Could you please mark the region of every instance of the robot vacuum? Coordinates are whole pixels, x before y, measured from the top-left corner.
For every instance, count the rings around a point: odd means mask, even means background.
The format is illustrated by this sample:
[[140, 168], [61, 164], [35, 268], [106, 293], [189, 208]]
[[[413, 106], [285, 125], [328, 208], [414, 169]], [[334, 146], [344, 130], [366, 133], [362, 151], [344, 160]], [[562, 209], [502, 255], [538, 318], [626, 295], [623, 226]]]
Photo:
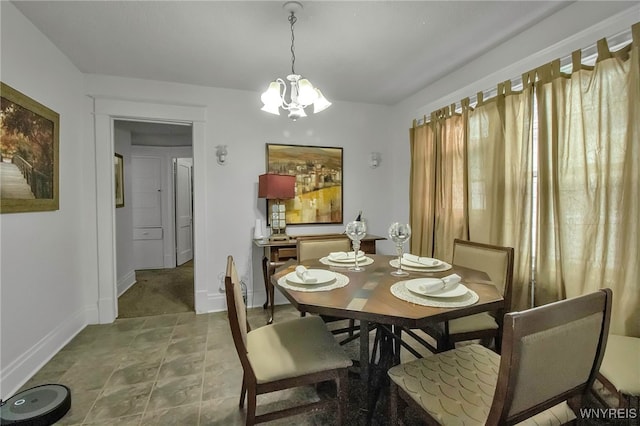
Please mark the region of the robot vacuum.
[[64, 385], [54, 384], [48, 384], [37, 386], [20, 392], [0, 405], [0, 425], [48, 426], [53, 424], [62, 418], [69, 410], [71, 406], [71, 396], [70, 389]]

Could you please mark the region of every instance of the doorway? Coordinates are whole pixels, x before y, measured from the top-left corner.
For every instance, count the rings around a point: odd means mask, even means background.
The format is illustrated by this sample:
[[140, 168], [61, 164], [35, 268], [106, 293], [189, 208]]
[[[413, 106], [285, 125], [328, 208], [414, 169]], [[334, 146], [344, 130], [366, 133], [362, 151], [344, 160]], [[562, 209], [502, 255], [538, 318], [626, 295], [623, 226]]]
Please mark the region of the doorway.
[[[172, 269], [193, 259], [192, 216], [192, 200], [193, 192], [192, 129], [190, 124], [142, 121], [136, 120], [114, 120], [114, 147], [117, 153], [124, 158], [125, 170], [124, 190], [126, 202], [116, 209], [116, 266], [118, 286], [118, 304], [120, 308], [129, 307], [118, 317], [129, 317], [138, 312], [153, 314], [145, 305], [156, 305], [165, 310], [156, 313], [183, 312], [186, 304], [189, 310], [194, 311], [193, 264], [178, 271]], [[157, 289], [165, 289], [164, 277], [174, 275], [181, 279], [169, 280], [177, 286], [172, 292], [165, 294]], [[182, 296], [169, 301], [171, 294]]]
[[[192, 127], [194, 170], [194, 211], [201, 211], [205, 210], [207, 164], [198, 158], [206, 158], [205, 122], [206, 108], [202, 107], [95, 97], [92, 103], [93, 129], [95, 137], [95, 181], [96, 191], [95, 208], [97, 243], [95, 254], [95, 266], [97, 287], [93, 292], [97, 305], [95, 311], [89, 312], [97, 323], [112, 323], [117, 316], [116, 239], [115, 234], [114, 165], [113, 121], [119, 119], [155, 121], [180, 124], [189, 123]], [[214, 280], [206, 267], [206, 263], [198, 260], [207, 258], [207, 245], [204, 239], [194, 238], [194, 265], [195, 309], [197, 313], [209, 311], [207, 282]], [[194, 228], [206, 228], [204, 215], [195, 215], [194, 220]]]

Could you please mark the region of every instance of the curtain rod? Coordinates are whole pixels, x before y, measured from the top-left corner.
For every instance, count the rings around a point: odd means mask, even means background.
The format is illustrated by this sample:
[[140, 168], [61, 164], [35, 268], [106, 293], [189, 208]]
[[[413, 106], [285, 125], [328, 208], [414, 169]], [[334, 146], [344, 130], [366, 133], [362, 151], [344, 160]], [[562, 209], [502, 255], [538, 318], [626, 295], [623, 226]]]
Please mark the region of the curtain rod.
[[[606, 38], [610, 51], [614, 52], [624, 47], [632, 41], [631, 26], [620, 33]], [[597, 42], [582, 49], [582, 64], [591, 66], [594, 65], [597, 59]], [[561, 72], [566, 73], [571, 73], [572, 69], [572, 56], [570, 54], [560, 59]], [[520, 76], [510, 79], [512, 90], [517, 91], [522, 89], [522, 77]], [[485, 101], [497, 95], [497, 85], [492, 88], [482, 91]], [[475, 107], [477, 103], [477, 94], [469, 97], [471, 107]], [[430, 116], [430, 112], [429, 114], [415, 120], [417, 125], [424, 125], [424, 118]], [[456, 107], [455, 112], [462, 112], [460, 101], [453, 103]]]

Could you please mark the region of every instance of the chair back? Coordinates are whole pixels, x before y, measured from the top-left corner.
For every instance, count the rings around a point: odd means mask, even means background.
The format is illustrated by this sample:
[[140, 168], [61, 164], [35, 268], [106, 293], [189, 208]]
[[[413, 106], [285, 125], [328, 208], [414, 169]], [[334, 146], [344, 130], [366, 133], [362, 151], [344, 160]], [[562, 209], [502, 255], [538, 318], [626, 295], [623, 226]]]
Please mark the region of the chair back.
[[590, 294], [557, 302], [520, 312], [513, 312], [505, 315], [501, 357], [497, 384], [487, 424], [513, 424], [530, 417], [570, 398], [587, 394], [592, 386], [600, 367], [606, 345], [611, 311], [611, 289], [605, 289]]
[[244, 369], [251, 369], [247, 355], [247, 333], [251, 330], [247, 321], [246, 308], [242, 294], [242, 291], [236, 267], [232, 256], [228, 256], [225, 277], [225, 291], [228, 317], [235, 346]]
[[351, 240], [345, 236], [337, 236], [339, 237], [327, 238], [317, 238], [313, 237], [307, 238], [298, 237], [297, 242], [297, 258], [299, 263], [311, 259], [317, 259], [325, 256], [332, 252], [345, 251], [351, 251]]
[[514, 249], [510, 247], [505, 247], [474, 242], [459, 239], [455, 239], [452, 263], [455, 265], [466, 267], [487, 273], [491, 280], [501, 292], [505, 301], [505, 310], [508, 312], [511, 306], [511, 288], [513, 279], [514, 257]]

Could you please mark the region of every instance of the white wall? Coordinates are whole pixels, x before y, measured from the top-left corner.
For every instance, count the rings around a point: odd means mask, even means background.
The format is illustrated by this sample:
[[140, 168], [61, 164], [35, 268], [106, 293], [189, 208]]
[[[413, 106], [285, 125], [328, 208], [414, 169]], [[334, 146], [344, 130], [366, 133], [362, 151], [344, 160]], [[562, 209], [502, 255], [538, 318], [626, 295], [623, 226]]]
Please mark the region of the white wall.
[[0, 397], [4, 399], [10, 395], [87, 323], [88, 312], [95, 308], [95, 300], [90, 299], [92, 290], [97, 288], [95, 274], [85, 269], [85, 265], [95, 265], [95, 231], [88, 228], [92, 212], [91, 197], [85, 198], [86, 190], [91, 187], [92, 171], [91, 148], [84, 134], [84, 115], [83, 76], [11, 3], [3, 1], [0, 5], [1, 23], [1, 78], [3, 82], [60, 114], [59, 175], [60, 195], [58, 211], [48, 212], [1, 214], [0, 219], [1, 234], [0, 311]]
[[[391, 157], [392, 145], [387, 136], [389, 131], [385, 123], [389, 113], [389, 107], [339, 102], [322, 113], [294, 122], [283, 116], [273, 116], [260, 111], [259, 93], [96, 75], [88, 75], [87, 90], [90, 96], [126, 99], [143, 99], [147, 102], [169, 103], [181, 105], [202, 106], [206, 108], [206, 139], [202, 148], [194, 144], [194, 191], [206, 198], [204, 211], [194, 211], [196, 239], [206, 231], [204, 253], [195, 253], [196, 275], [197, 281], [199, 263], [203, 268], [208, 310], [225, 309], [224, 295], [219, 292], [219, 275], [224, 271], [227, 255], [234, 255], [240, 275], [249, 285], [250, 304], [262, 305], [265, 296], [260, 263], [262, 253], [252, 242], [254, 219], [265, 219], [264, 200], [257, 199], [257, 176], [265, 172], [265, 143], [277, 143], [344, 147], [344, 219], [354, 218], [359, 210], [363, 210], [373, 234], [384, 235], [392, 217], [388, 204], [392, 188], [390, 169], [386, 160]], [[289, 226], [288, 233], [293, 234], [328, 232], [342, 232], [343, 225]], [[217, 165], [214, 148], [221, 143], [228, 146], [228, 160], [225, 166]], [[382, 152], [383, 161], [379, 168], [371, 169], [368, 162], [371, 151]], [[198, 220], [204, 215], [205, 224], [198, 229]], [[197, 180], [198, 173], [205, 178], [201, 181]], [[251, 298], [254, 289], [257, 296]]]

